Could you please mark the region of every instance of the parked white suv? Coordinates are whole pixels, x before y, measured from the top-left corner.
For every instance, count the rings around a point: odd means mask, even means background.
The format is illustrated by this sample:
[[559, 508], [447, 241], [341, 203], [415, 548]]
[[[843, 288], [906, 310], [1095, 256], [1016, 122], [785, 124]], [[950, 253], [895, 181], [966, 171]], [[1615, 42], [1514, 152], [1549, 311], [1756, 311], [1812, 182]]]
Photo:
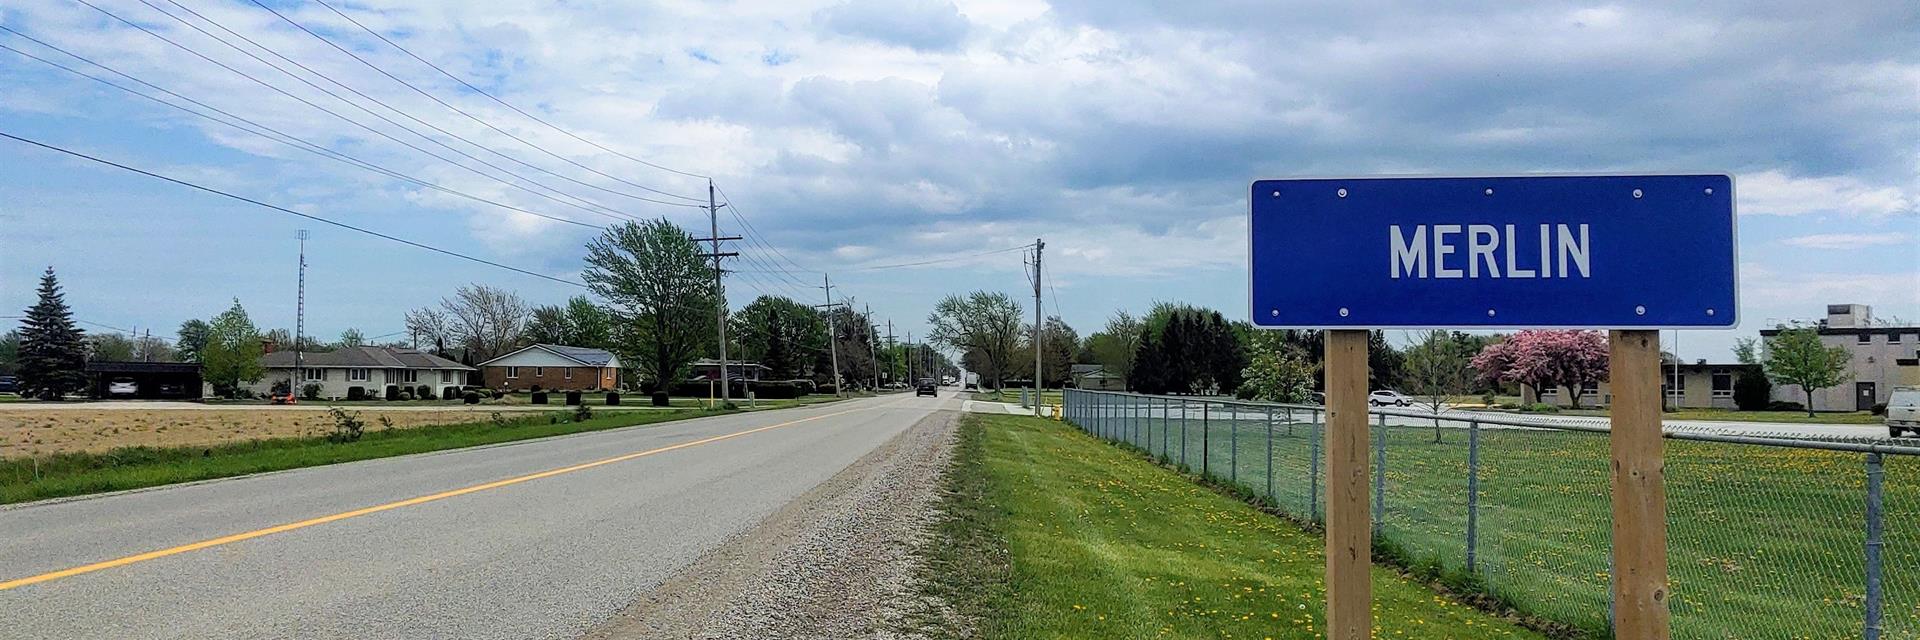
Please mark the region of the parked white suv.
[[121, 396], [133, 396], [138, 394], [138, 386], [136, 382], [133, 378], [125, 377], [111, 379], [106, 390], [107, 395], [116, 397]]
[[1392, 390], [1378, 390], [1372, 392], [1368, 397], [1369, 406], [1408, 406], [1412, 405], [1412, 399]]
[[1902, 386], [1894, 388], [1886, 406], [1885, 423], [1888, 428], [1890, 437], [1899, 438], [1904, 431], [1920, 437], [1920, 387], [1910, 386]]

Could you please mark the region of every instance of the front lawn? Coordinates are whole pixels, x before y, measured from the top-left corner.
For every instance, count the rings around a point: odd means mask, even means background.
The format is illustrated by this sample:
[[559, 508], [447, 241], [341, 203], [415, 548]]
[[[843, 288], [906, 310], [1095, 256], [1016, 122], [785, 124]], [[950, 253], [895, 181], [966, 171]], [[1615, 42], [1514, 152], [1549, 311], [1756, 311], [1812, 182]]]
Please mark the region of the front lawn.
[[[937, 636], [1009, 638], [1319, 638], [1324, 634], [1323, 539], [1118, 448], [1108, 447], [1060, 422], [1028, 417], [972, 414], [965, 416], [948, 490], [925, 575], [932, 590], [980, 626], [973, 635], [936, 620], [919, 625]], [[1383, 568], [1373, 572], [1377, 638], [1539, 638], [1537, 634], [1473, 609]]]
[[[1844, 424], [1877, 425], [1883, 423], [1884, 417], [1861, 411], [1851, 412], [1817, 412], [1811, 417], [1804, 411], [1749, 411], [1718, 409], [1683, 409], [1663, 413], [1664, 420], [1682, 420], [1785, 423], [1794, 424]], [[1604, 417], [1610, 415], [1606, 409], [1562, 409], [1559, 415]]]

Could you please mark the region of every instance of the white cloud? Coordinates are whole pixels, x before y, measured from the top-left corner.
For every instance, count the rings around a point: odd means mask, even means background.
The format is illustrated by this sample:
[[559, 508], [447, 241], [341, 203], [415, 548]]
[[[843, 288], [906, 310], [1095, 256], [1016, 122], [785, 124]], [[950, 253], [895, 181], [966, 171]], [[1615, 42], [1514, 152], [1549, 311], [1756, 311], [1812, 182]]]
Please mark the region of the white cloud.
[[1738, 207], [1742, 215], [1764, 215], [1793, 216], [1816, 213], [1867, 216], [1880, 216], [1910, 214], [1916, 212], [1916, 195], [1899, 187], [1870, 184], [1853, 176], [1796, 177], [1778, 170], [1767, 170], [1762, 172], [1737, 176]]
[[1911, 244], [1913, 240], [1909, 234], [1902, 232], [1888, 232], [1886, 233], [1853, 233], [1817, 234], [1787, 238], [1782, 240], [1782, 244], [1798, 247], [1817, 249], [1852, 249], [1870, 246], [1881, 246]]

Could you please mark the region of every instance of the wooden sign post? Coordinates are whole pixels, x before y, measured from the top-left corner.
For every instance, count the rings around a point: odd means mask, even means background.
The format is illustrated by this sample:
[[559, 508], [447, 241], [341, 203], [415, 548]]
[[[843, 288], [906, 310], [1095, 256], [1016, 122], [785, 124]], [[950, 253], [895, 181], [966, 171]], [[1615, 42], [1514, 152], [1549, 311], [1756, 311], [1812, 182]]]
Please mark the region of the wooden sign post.
[[1370, 579], [1371, 526], [1368, 508], [1369, 489], [1368, 352], [1368, 332], [1364, 330], [1330, 330], [1325, 333], [1325, 359], [1326, 415], [1325, 446], [1328, 468], [1325, 550], [1327, 603], [1326, 622], [1328, 640], [1364, 640], [1370, 637], [1372, 625]]
[[1668, 597], [1667, 533], [1660, 387], [1660, 350], [1657, 330], [1614, 330], [1610, 332], [1609, 358], [1612, 398], [1610, 417], [1612, 516], [1612, 545], [1616, 638], [1664, 640], [1670, 637]]

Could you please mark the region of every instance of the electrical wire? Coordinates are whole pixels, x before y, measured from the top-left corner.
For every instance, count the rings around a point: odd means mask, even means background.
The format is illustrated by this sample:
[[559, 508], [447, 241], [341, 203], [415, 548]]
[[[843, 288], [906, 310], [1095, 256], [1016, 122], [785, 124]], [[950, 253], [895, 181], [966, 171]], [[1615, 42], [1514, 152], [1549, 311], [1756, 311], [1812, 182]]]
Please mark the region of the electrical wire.
[[905, 263], [848, 268], [843, 271], [871, 271], [915, 267], [959, 261], [974, 258], [1027, 249], [1032, 247], [1032, 244], [1018, 246], [982, 252], [978, 253], [937, 259]]
[[711, 179], [708, 176], [676, 169], [655, 163], [620, 152], [578, 135], [527, 112], [482, 89], [471, 84], [378, 33], [323, 0], [313, 0], [376, 38], [471, 90], [521, 115], [581, 142], [615, 155], [649, 167], [694, 178]]
[[[254, 4], [278, 17], [282, 20], [379, 73], [437, 103], [475, 122], [556, 159], [595, 174], [630, 186], [661, 195], [701, 203], [704, 199], [664, 191], [617, 177], [570, 159], [520, 137], [449, 103], [376, 65], [350, 50], [341, 46], [258, 0], [252, 0]], [[177, 0], [167, 0], [177, 6]]]
[[0, 48], [42, 63], [146, 99], [256, 136], [353, 166], [448, 194], [505, 209], [563, 223], [597, 229], [605, 227], [541, 213], [477, 196], [423, 180], [317, 144], [169, 90], [14, 30], [0, 24], [0, 30], [35, 43], [119, 76], [247, 125], [245, 126], [158, 98], [152, 95], [0, 43]]
[[19, 136], [0, 130], [0, 136], [40, 148], [209, 193], [329, 225], [485, 265], [562, 284], [584, 288], [589, 288], [583, 283], [547, 275], [399, 237], [274, 205], [250, 198], [165, 175]]

